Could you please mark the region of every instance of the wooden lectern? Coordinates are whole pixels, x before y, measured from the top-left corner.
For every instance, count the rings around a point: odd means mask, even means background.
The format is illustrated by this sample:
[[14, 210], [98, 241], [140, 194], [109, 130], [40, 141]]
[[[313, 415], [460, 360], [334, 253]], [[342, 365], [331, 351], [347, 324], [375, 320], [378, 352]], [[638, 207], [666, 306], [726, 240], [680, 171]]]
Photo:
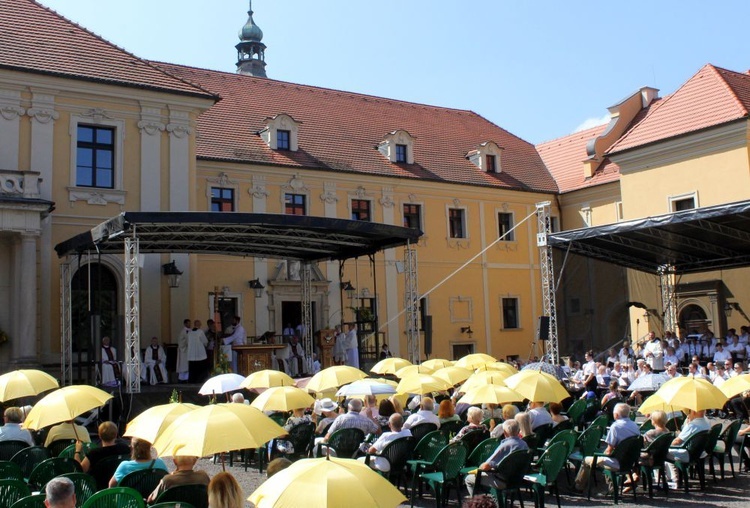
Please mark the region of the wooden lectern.
[[321, 370], [334, 365], [333, 351], [336, 343], [336, 335], [334, 329], [322, 329], [317, 332], [318, 337], [317, 337], [320, 353]]

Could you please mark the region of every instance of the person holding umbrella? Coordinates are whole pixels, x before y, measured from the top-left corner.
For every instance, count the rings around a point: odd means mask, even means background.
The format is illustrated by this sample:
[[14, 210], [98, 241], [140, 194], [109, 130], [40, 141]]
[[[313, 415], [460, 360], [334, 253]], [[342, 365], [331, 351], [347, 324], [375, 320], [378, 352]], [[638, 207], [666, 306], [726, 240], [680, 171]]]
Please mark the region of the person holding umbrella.
[[45, 441], [44, 446], [47, 447], [54, 441], [61, 440], [79, 440], [87, 443], [91, 442], [90, 436], [88, 430], [81, 425], [75, 424], [73, 420], [69, 420], [50, 428]]
[[107, 457], [117, 455], [123, 455], [129, 453], [130, 449], [128, 444], [117, 439], [118, 431], [117, 425], [111, 421], [101, 422], [98, 428], [98, 433], [101, 440], [101, 446], [91, 449], [84, 457], [83, 452], [83, 445], [82, 441], [76, 441], [75, 453], [73, 458], [80, 463], [83, 472], [91, 474], [96, 481], [98, 490], [106, 488], [110, 478], [100, 474], [100, 469], [97, 467], [101, 460]]

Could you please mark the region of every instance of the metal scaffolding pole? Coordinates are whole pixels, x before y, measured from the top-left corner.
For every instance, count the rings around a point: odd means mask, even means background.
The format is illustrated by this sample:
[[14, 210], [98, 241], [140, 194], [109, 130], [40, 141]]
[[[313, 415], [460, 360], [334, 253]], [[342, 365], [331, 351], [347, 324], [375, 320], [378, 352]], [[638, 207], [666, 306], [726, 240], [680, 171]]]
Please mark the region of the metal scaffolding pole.
[[65, 386], [73, 384], [72, 375], [72, 311], [71, 288], [71, 261], [60, 264], [60, 292], [61, 348], [61, 385]]
[[662, 265], [658, 270], [660, 281], [664, 331], [676, 331], [677, 315], [676, 317], [675, 284], [674, 266], [670, 265]]
[[312, 271], [310, 263], [303, 263], [302, 268], [302, 282], [301, 286], [302, 292], [302, 300], [301, 305], [302, 309], [302, 329], [303, 327], [302, 343], [307, 361], [306, 372], [312, 372], [312, 357], [313, 351], [312, 328], [312, 311], [311, 307], [312, 295]]
[[550, 201], [536, 203], [538, 221], [537, 244], [539, 250], [543, 305], [543, 314], [549, 318], [549, 338], [546, 342], [546, 360], [556, 366], [559, 362], [559, 354], [556, 312], [556, 292], [554, 276], [553, 257], [552, 247], [548, 245], [547, 238], [551, 230], [550, 209]]
[[420, 360], [419, 327], [419, 295], [417, 275], [417, 252], [407, 244], [404, 255], [405, 293], [406, 324], [405, 328], [407, 337], [408, 360], [416, 365]]
[[125, 373], [126, 393], [140, 393], [141, 385], [140, 340], [139, 333], [140, 329], [139, 302], [139, 241], [134, 227], [132, 237], [124, 237], [125, 297]]

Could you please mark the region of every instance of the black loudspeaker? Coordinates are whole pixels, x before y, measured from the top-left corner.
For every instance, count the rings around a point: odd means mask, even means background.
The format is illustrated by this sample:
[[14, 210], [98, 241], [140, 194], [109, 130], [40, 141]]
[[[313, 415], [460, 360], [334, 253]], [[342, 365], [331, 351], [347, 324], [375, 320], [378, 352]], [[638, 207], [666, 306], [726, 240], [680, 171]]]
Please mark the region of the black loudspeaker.
[[425, 355], [429, 357], [432, 353], [432, 333], [433, 329], [432, 324], [432, 315], [425, 315], [423, 320], [424, 338], [424, 349]]
[[538, 339], [544, 341], [549, 340], [549, 332], [550, 318], [544, 315], [539, 317]]

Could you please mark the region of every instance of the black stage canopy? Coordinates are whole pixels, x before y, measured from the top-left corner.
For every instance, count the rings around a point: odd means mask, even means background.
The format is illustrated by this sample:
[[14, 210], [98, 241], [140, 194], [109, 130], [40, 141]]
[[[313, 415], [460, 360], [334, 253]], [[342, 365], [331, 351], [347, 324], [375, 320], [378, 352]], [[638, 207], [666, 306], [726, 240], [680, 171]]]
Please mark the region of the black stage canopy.
[[735, 268], [750, 265], [750, 201], [744, 201], [611, 224], [550, 234], [548, 238], [548, 244], [559, 249], [655, 274], [665, 265], [671, 265], [674, 272], [680, 274]]
[[59, 244], [55, 248], [59, 257], [74, 255], [91, 250], [97, 250], [102, 253], [121, 253], [124, 249], [124, 238], [135, 234], [139, 240], [139, 251], [143, 253], [206, 253], [258, 257], [285, 258], [310, 262], [326, 260], [340, 260], [373, 254], [383, 249], [405, 245], [410, 242], [416, 242], [423, 233], [415, 229], [370, 222], [308, 216], [222, 212], [125, 212]]

